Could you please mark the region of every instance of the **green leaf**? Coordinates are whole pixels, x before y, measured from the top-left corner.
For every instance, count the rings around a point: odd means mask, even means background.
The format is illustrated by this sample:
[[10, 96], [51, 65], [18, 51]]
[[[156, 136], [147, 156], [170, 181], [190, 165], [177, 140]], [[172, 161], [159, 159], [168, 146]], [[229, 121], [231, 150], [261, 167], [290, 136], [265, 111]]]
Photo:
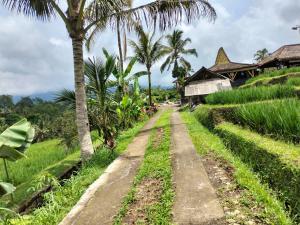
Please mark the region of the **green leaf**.
[[21, 120], [5, 130], [1, 135], [0, 133], [0, 147], [4, 145], [5, 145], [12, 148], [21, 148], [18, 150], [22, 151], [29, 146], [33, 139], [34, 135], [34, 130], [31, 125], [26, 119]]
[[23, 153], [15, 149], [5, 145], [2, 145], [0, 148], [0, 158], [6, 159], [10, 161], [15, 161], [24, 157], [26, 157]]
[[1, 196], [13, 193], [15, 190], [16, 189], [12, 184], [4, 182], [0, 182], [0, 196]]

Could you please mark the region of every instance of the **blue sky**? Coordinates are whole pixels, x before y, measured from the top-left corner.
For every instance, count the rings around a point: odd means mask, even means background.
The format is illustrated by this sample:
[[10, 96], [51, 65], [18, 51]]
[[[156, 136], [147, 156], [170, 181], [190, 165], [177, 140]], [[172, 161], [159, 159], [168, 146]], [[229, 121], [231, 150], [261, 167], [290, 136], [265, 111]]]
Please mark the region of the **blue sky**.
[[[271, 5], [269, 0], [210, 0], [211, 4], [215, 7], [218, 17], [214, 23], [210, 23], [204, 19], [190, 25], [184, 24], [176, 28], [184, 30], [186, 37], [190, 37], [193, 41], [190, 47], [198, 50], [199, 58], [189, 58], [195, 71], [202, 66], [211, 66], [214, 62], [217, 51], [222, 45], [231, 59], [235, 61], [252, 63], [254, 54], [257, 50], [265, 47], [271, 52], [285, 44], [300, 43], [300, 34], [290, 29], [293, 25], [300, 24], [300, 0], [273, 0]], [[58, 18], [50, 23], [43, 23], [9, 12], [0, 6], [0, 94], [23, 95], [28, 95], [40, 93], [54, 92], [63, 88], [73, 88], [73, 74], [71, 44], [63, 24]], [[102, 56], [101, 49], [105, 47], [112, 52], [117, 52], [116, 33], [107, 31], [99, 35], [92, 51], [84, 56]], [[171, 74], [167, 72], [161, 75], [159, 71], [160, 63], [153, 67], [153, 85], [172, 86]], [[134, 4], [138, 5], [150, 1], [142, 0], [136, 0]], [[144, 70], [143, 65], [137, 65], [135, 70]], [[140, 80], [141, 85], [146, 85], [146, 78]], [[129, 36], [134, 39], [134, 34]]]

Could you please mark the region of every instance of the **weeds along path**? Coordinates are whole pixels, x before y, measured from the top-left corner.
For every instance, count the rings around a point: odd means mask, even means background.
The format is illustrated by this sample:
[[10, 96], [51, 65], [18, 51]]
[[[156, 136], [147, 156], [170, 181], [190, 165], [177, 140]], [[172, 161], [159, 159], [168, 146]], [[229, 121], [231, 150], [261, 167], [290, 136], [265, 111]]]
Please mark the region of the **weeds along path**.
[[219, 203], [214, 189], [211, 184], [201, 160], [189, 136], [187, 129], [178, 112], [174, 112], [171, 119], [172, 131], [172, 145], [171, 150], [172, 156], [173, 176], [175, 187], [175, 191], [176, 195], [173, 207], [173, 217], [174, 223], [179, 225], [194, 224], [206, 224], [204, 225], [213, 224], [223, 224], [223, 220], [224, 214], [220, 204]]
[[[160, 112], [150, 119], [150, 120], [128, 147], [126, 151], [111, 164], [106, 170], [86, 191], [79, 201], [73, 208], [60, 224], [61, 225], [87, 225], [112, 224], [115, 216], [118, 212], [121, 206], [123, 198], [126, 196], [132, 186], [133, 180], [142, 161], [152, 129], [155, 123], [160, 116], [161, 112]], [[160, 110], [164, 112], [164, 109]]]

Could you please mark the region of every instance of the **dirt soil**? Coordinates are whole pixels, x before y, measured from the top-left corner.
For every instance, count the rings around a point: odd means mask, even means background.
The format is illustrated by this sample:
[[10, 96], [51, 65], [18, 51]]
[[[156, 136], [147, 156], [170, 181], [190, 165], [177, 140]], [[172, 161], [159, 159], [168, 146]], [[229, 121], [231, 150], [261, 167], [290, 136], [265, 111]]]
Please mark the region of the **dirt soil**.
[[130, 225], [141, 224], [149, 224], [149, 221], [147, 221], [147, 209], [152, 206], [159, 202], [160, 197], [162, 193], [162, 181], [158, 179], [149, 178], [144, 180], [138, 186], [135, 195], [135, 201], [130, 205], [129, 209], [122, 222], [122, 224]]
[[225, 215], [225, 220], [223, 224], [234, 225], [262, 225], [266, 224], [257, 216], [263, 209], [258, 207], [251, 204], [251, 196], [246, 196], [246, 192], [242, 189], [238, 187], [234, 180], [233, 175], [234, 169], [225, 162], [215, 158], [213, 154], [209, 154], [201, 158], [202, 162], [208, 174], [210, 180], [213, 186], [217, 191], [218, 198], [220, 201], [224, 211]]

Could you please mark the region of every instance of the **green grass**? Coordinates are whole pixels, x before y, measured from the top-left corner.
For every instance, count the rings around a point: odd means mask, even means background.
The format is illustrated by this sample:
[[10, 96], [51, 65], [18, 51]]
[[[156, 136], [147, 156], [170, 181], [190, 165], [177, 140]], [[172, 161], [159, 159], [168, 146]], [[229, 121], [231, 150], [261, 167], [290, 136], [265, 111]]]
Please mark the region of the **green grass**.
[[[31, 178], [42, 170], [53, 164], [58, 162], [65, 158], [67, 155], [63, 147], [59, 145], [60, 140], [59, 142], [58, 138], [53, 140], [45, 141], [40, 143], [34, 144], [28, 149], [25, 153], [27, 157], [19, 160], [15, 162], [8, 162], [9, 174], [11, 178], [11, 182], [16, 186], [31, 179]], [[7, 181], [4, 171], [3, 166], [3, 162], [1, 159], [0, 164], [0, 180]]]
[[199, 123], [192, 113], [184, 112], [181, 114], [183, 119], [186, 123], [189, 131], [190, 136], [199, 154], [204, 155], [211, 153], [215, 155], [216, 157], [226, 161], [231, 166], [234, 168], [234, 178], [238, 185], [246, 191], [248, 196], [252, 196], [254, 200], [248, 197], [247, 200], [248, 207], [258, 208], [262, 207], [264, 210], [262, 214], [257, 214], [255, 215], [268, 224], [285, 225], [291, 225], [292, 221], [284, 210], [283, 204], [273, 195], [271, 190], [265, 185], [261, 183], [259, 179], [246, 164], [241, 161], [239, 157], [235, 155], [229, 150], [225, 146], [221, 139], [216, 135], [212, 134], [209, 130]]
[[300, 222], [300, 147], [271, 139], [262, 136], [249, 130], [243, 128], [229, 123], [222, 123], [216, 127], [216, 131], [223, 139], [225, 144], [256, 172], [259, 174], [261, 179], [273, 189], [275, 190], [279, 197], [287, 204], [288, 208], [294, 216], [298, 216], [297, 220]]
[[[258, 79], [251, 83], [240, 86], [239, 88], [246, 88], [258, 86], [269, 86], [277, 84], [284, 84], [293, 86], [297, 86], [299, 85], [299, 81], [297, 81], [300, 77], [300, 72], [296, 73], [289, 73], [284, 75], [273, 77], [266, 77]], [[295, 82], [292, 81], [292, 82], [288, 80], [294, 80], [295, 78]]]
[[43, 207], [36, 209], [31, 215], [24, 216], [19, 219], [11, 220], [9, 224], [15, 224], [19, 225], [26, 224], [45, 225], [52, 224], [58, 224], [63, 218], [71, 209], [75, 205], [89, 185], [95, 181], [104, 171], [109, 164], [121, 153], [126, 149], [129, 144], [144, 125], [146, 121], [140, 122], [130, 129], [121, 133], [117, 140], [118, 145], [115, 150], [114, 154], [104, 148], [98, 150], [95, 154], [92, 159], [89, 163], [85, 164], [77, 174], [72, 176], [64, 185], [50, 192], [45, 195], [45, 204]]
[[[146, 217], [149, 224], [171, 224], [171, 210], [173, 201], [174, 193], [172, 189], [172, 177], [170, 155], [169, 151], [170, 147], [170, 117], [171, 111], [165, 111], [159, 119], [155, 125], [154, 129], [150, 138], [147, 149], [145, 155], [144, 161], [134, 181], [133, 187], [123, 203], [120, 211], [115, 220], [115, 224], [121, 224], [122, 220], [129, 208], [131, 203], [135, 201], [136, 188], [143, 180], [151, 178], [160, 180], [162, 183], [162, 194], [160, 198], [158, 203], [150, 206], [146, 206]], [[156, 140], [157, 133], [159, 127], [163, 128], [163, 137], [159, 140]], [[160, 141], [159, 144], [155, 142]]]
[[295, 143], [300, 143], [300, 101], [296, 99], [288, 99], [274, 102], [267, 104], [264, 103], [260, 104], [253, 104], [243, 105], [234, 109], [234, 111], [232, 114], [233, 120], [237, 123], [241, 124], [250, 128], [258, 132], [278, 139], [282, 139], [286, 141], [291, 141]]
[[215, 93], [208, 95], [205, 99], [207, 104], [239, 104], [256, 101], [268, 100], [275, 99], [288, 98], [295, 97], [296, 95], [295, 90], [292, 86], [282, 85], [275, 85], [273, 86], [264, 86], [254, 87], [242, 89], [236, 89], [228, 91], [223, 91]]
[[[46, 168], [35, 175], [29, 180], [17, 186], [15, 191], [13, 194], [13, 200], [12, 202], [10, 196], [6, 196], [1, 199], [0, 204], [1, 205], [12, 208], [13, 209], [17, 209], [22, 203], [31, 198], [32, 198], [35, 193], [40, 190], [34, 190], [30, 188], [35, 188], [35, 184], [40, 177], [41, 176], [47, 174], [49, 174], [53, 176], [58, 178], [60, 176], [69, 169], [70, 169], [78, 163], [80, 162], [80, 153], [81, 152], [77, 151], [72, 154], [69, 155], [62, 160]], [[45, 187], [46, 184], [42, 186]]]
[[300, 86], [300, 77], [292, 77], [288, 79], [286, 83], [287, 85], [296, 86]]
[[256, 81], [264, 78], [275, 77], [283, 75], [290, 73], [295, 73], [300, 72], [300, 67], [293, 67], [291, 68], [287, 68], [279, 70], [272, 71], [268, 72], [266, 72], [258, 76], [252, 78], [248, 80], [247, 80], [246, 84], [248, 84], [252, 83]]

